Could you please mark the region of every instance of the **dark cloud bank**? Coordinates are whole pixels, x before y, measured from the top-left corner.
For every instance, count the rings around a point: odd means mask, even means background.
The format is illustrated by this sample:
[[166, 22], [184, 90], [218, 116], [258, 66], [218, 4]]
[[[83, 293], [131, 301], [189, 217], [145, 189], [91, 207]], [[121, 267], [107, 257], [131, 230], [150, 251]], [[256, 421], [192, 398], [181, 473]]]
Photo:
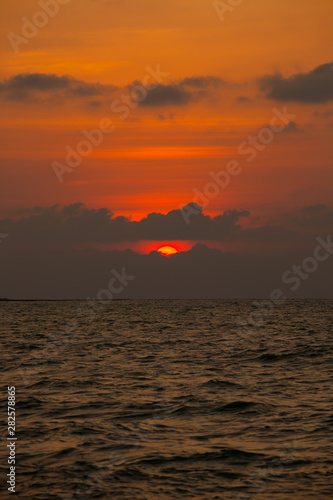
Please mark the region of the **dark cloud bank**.
[[319, 66], [307, 73], [298, 73], [286, 79], [279, 73], [271, 75], [266, 75], [258, 80], [260, 88], [266, 95], [269, 98], [281, 101], [294, 101], [304, 103], [325, 103], [333, 99], [333, 61]]
[[226, 83], [224, 80], [214, 77], [207, 76], [205, 77], [189, 77], [177, 82], [166, 85], [162, 84], [151, 90], [141, 104], [143, 106], [185, 105], [192, 101], [196, 101], [204, 97], [208, 97], [212, 92]]
[[[201, 99], [216, 96], [217, 90], [229, 83], [222, 79], [214, 76], [196, 76], [186, 77], [177, 81], [163, 81], [150, 85], [149, 91], [143, 100], [139, 98], [142, 93], [138, 88], [143, 86], [142, 82], [137, 80], [122, 88], [112, 85], [85, 82], [69, 75], [59, 76], [55, 74], [33, 73], [21, 73], [0, 82], [0, 95], [4, 100], [29, 101], [34, 102], [38, 100], [60, 98], [76, 98], [89, 99], [104, 96], [110, 98], [116, 92], [133, 91], [135, 95], [138, 91], [139, 105], [143, 107], [183, 106]], [[293, 101], [307, 104], [326, 103], [333, 99], [333, 61], [321, 65], [306, 73], [301, 72], [286, 78], [279, 73], [263, 76], [257, 80], [260, 89], [267, 98], [279, 101]], [[248, 97], [238, 96], [237, 102], [252, 102]], [[99, 105], [101, 101], [89, 100], [91, 102]]]
[[[299, 210], [287, 216], [288, 224], [284, 223], [244, 229], [240, 223], [241, 219], [249, 222], [249, 212], [233, 210], [213, 218], [199, 212], [187, 226], [178, 209], [167, 214], [150, 214], [139, 222], [133, 222], [123, 217], [112, 217], [108, 209], [92, 210], [78, 203], [65, 207], [37, 208], [12, 218], [0, 221], [0, 230], [10, 235], [0, 245], [1, 259], [0, 266], [1, 272], [0, 297], [19, 298], [79, 298], [96, 297], [99, 290], [106, 288], [111, 278], [112, 269], [121, 272], [124, 268], [128, 275], [135, 277], [116, 298], [249, 298], [268, 297], [272, 289], [279, 288], [289, 297], [320, 297], [333, 298], [331, 279], [333, 268], [333, 255], [324, 262], [320, 262], [315, 272], [300, 281], [300, 285], [294, 292], [290, 285], [281, 280], [282, 275], [294, 265], [299, 265], [308, 257], [312, 257], [319, 236], [325, 239], [333, 232], [333, 211], [324, 205], [317, 205]], [[146, 256], [129, 250], [119, 251], [105, 251], [90, 247], [93, 242], [137, 241], [146, 239], [167, 241], [172, 239], [195, 240], [199, 242], [190, 250], [166, 258], [155, 251]], [[221, 251], [207, 246], [202, 243], [206, 238], [214, 241], [243, 242], [243, 249], [236, 252]], [[247, 251], [250, 242], [257, 244], [255, 251]], [[287, 247], [280, 247], [281, 242], [288, 243]]]
[[[136, 89], [143, 86], [142, 82], [136, 81], [126, 87], [122, 88], [112, 85], [106, 85], [99, 83], [89, 83], [75, 78], [69, 75], [59, 76], [55, 74], [33, 73], [22, 73], [9, 78], [0, 83], [0, 95], [4, 100], [11, 101], [30, 101], [42, 100], [46, 98], [89, 98], [105, 96], [111, 97], [115, 91], [133, 90], [135, 96]], [[209, 97], [216, 89], [225, 84], [224, 80], [211, 76], [201, 76], [197, 77], [188, 77], [176, 82], [153, 84], [146, 96], [143, 100], [139, 100], [140, 106], [151, 107], [166, 106], [170, 105], [183, 106], [193, 101], [196, 101], [204, 97]], [[100, 101], [89, 101], [95, 103]]]
[[80, 98], [98, 96], [114, 90], [118, 87], [112, 86], [104, 86], [98, 83], [94, 84], [88, 83], [82, 80], [79, 80], [67, 75], [59, 76], [54, 74], [32, 73], [23, 73], [14, 76], [0, 83], [0, 95], [6, 100], [27, 100], [33, 98], [40, 97], [47, 94], [51, 94], [55, 96], [68, 97], [78, 97]]

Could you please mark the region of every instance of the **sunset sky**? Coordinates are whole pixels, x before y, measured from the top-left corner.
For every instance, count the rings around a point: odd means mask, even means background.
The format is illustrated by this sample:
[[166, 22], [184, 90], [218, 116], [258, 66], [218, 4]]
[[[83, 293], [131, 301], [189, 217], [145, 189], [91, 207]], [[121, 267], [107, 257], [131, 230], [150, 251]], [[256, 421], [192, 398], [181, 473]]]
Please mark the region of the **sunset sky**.
[[[165, 215], [193, 202], [201, 206], [211, 221], [222, 213], [237, 213], [238, 232], [275, 225], [284, 231], [293, 231], [298, 223], [298, 234], [312, 234], [309, 224], [298, 222], [311, 212], [323, 218], [322, 228], [332, 227], [332, 183], [333, 81], [332, 26], [333, 4], [331, 0], [244, 0], [221, 16], [211, 0], [66, 0], [58, 1], [13, 0], [1, 4], [1, 49], [2, 67], [0, 76], [1, 122], [1, 233], [11, 233], [15, 224], [21, 227], [52, 208], [58, 215], [64, 207], [75, 204], [95, 214], [104, 209], [111, 215], [138, 221], [155, 212]], [[79, 238], [75, 243], [79, 248], [126, 249], [142, 252], [153, 250], [160, 244], [178, 241], [180, 250], [187, 250], [197, 242], [229, 250], [244, 246], [253, 252], [259, 242], [228, 237], [223, 248], [220, 233], [208, 232], [191, 234], [179, 231], [157, 233], [111, 238]], [[205, 204], [198, 196], [212, 181], [212, 174], [224, 171], [232, 159], [240, 165], [240, 171]], [[277, 112], [293, 118], [264, 145], [261, 141], [251, 162], [248, 142], [268, 127]], [[82, 154], [75, 166], [66, 164], [68, 149], [78, 155], [78, 145], [94, 129], [96, 143], [88, 154]], [[285, 246], [301, 246], [302, 238], [284, 238]], [[62, 164], [68, 169], [58, 177], [54, 165]], [[101, 123], [110, 127], [114, 130], [95, 134]], [[311, 216], [314, 237], [319, 219]], [[53, 15], [41, 14], [43, 2]], [[141, 94], [144, 82], [154, 86]], [[267, 249], [274, 240], [264, 240]]]

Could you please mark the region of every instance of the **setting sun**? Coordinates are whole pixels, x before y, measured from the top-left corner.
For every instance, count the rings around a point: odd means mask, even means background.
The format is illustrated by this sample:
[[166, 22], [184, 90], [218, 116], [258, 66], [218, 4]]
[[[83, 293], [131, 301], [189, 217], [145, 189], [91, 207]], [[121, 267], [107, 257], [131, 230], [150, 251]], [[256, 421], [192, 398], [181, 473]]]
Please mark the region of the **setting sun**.
[[160, 248], [159, 247], [158, 252], [165, 256], [169, 256], [178, 252], [174, 247], [168, 246], [164, 246]]

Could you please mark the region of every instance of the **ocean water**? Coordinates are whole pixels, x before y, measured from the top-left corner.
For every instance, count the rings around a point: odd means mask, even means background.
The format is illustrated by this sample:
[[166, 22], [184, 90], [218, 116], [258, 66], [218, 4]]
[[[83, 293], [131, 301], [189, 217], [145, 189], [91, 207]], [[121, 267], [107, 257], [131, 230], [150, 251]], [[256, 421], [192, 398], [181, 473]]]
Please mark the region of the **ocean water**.
[[[16, 386], [16, 494], [18, 498], [38, 500], [99, 498], [132, 500], [175, 499], [224, 499], [228, 500], [265, 499], [327, 499], [333, 496], [332, 447], [333, 404], [332, 384], [333, 372], [332, 355], [333, 301], [289, 301], [269, 311], [257, 325], [251, 326], [250, 316], [257, 308], [252, 301], [153, 301], [114, 301], [94, 309], [91, 304], [80, 302], [1, 302], [1, 384], [2, 432], [0, 497], [9, 498], [6, 481], [7, 472], [7, 386]], [[239, 322], [247, 325], [240, 336], [237, 326]]]

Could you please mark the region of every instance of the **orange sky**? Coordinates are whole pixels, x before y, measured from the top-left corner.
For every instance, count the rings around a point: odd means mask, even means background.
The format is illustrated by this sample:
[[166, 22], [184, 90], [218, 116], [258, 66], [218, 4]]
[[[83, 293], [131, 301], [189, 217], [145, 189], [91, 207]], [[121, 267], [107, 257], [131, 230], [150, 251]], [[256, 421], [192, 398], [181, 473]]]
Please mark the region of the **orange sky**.
[[[279, 71], [286, 77], [301, 72], [307, 73], [320, 65], [331, 61], [333, 1], [329, 0], [278, 0], [245, 0], [221, 21], [214, 9], [213, 2], [205, 0], [170, 0], [164, 3], [153, 0], [72, 0], [59, 7], [59, 12], [15, 53], [8, 38], [8, 33], [21, 34], [23, 15], [30, 20], [41, 9], [34, 0], [13, 0], [1, 4], [1, 49], [2, 65], [0, 80], [4, 82], [19, 74], [35, 73], [65, 75], [92, 84], [113, 85], [122, 88], [90, 97], [56, 96], [51, 92], [26, 97], [2, 99], [1, 130], [1, 215], [26, 207], [83, 202], [90, 207], [109, 207], [113, 212], [138, 218], [152, 211], [166, 212], [193, 200], [193, 189], [203, 190], [211, 171], [218, 172], [232, 159], [239, 161], [243, 169], [218, 196], [211, 200], [205, 212], [213, 214], [231, 208], [245, 208], [263, 217], [283, 207], [295, 207], [331, 201], [332, 116], [328, 113], [333, 107], [330, 103], [315, 104], [287, 102], [288, 111], [295, 115], [296, 130], [280, 134], [250, 163], [236, 151], [240, 143], [269, 123], [275, 108], [282, 109], [284, 103], [266, 99], [256, 82], [259, 77]], [[142, 81], [147, 73], [147, 66], [154, 69], [158, 65], [169, 75], [162, 84], [177, 84], [186, 78], [208, 76], [225, 80], [224, 84], [212, 86], [207, 94], [182, 105], [138, 106], [123, 120], [109, 108], [111, 103], [125, 91], [124, 87], [134, 81]], [[112, 120], [116, 129], [110, 134], [105, 134], [102, 143], [59, 183], [51, 166], [54, 161], [64, 162], [67, 146], [74, 148], [83, 137], [81, 131], [95, 129], [103, 118]]]

